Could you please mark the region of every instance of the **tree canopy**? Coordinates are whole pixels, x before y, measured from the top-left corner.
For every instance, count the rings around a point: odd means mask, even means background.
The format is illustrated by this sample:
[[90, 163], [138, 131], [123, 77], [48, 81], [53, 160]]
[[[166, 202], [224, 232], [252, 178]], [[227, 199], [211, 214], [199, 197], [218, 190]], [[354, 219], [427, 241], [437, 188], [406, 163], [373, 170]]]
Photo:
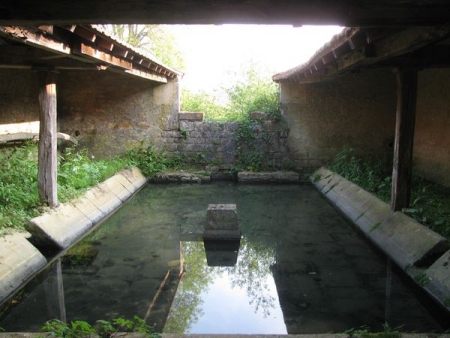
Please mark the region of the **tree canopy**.
[[162, 62], [170, 66], [181, 70], [185, 68], [184, 61], [181, 51], [177, 48], [177, 42], [175, 37], [167, 26], [163, 25], [121, 24], [119, 25], [102, 25], [101, 27], [110, 34], [119, 40], [126, 42], [132, 46], [154, 55]]

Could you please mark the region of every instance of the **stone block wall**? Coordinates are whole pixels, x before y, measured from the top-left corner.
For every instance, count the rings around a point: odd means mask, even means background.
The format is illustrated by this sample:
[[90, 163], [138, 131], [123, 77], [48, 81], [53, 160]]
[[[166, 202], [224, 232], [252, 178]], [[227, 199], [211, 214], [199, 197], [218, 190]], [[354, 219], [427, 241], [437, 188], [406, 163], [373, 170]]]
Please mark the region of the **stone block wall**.
[[244, 143], [239, 136], [241, 130], [237, 122], [220, 123], [203, 121], [203, 114], [195, 113], [179, 113], [179, 130], [165, 131], [162, 135], [162, 148], [171, 156], [183, 156], [194, 164], [223, 165], [239, 165], [242, 156], [261, 156], [262, 163], [278, 169], [289, 164], [289, 151], [287, 141], [289, 130], [286, 123], [273, 121], [266, 117], [262, 120], [261, 115], [253, 115], [254, 122], [251, 127], [254, 137]]
[[295, 164], [295, 168], [306, 175], [311, 173], [318, 168], [332, 162], [337, 154], [345, 147], [352, 147], [358, 155], [364, 156], [368, 155], [378, 158], [382, 161], [388, 161], [392, 159], [395, 130], [396, 95], [396, 87], [394, 75], [388, 70], [371, 70], [353, 74], [346, 74], [328, 81], [307, 84], [281, 83], [281, 100], [283, 112], [286, 118], [291, 131], [288, 140], [292, 160]]
[[60, 131], [77, 137], [80, 145], [89, 149], [91, 153], [97, 157], [103, 157], [120, 154], [133, 147], [138, 146], [142, 142], [146, 145], [159, 145], [161, 141], [161, 136], [164, 131], [178, 128], [177, 116], [179, 111], [179, 87], [176, 81], [165, 84], [155, 83], [137, 78], [110, 73], [102, 72], [97, 74], [91, 73], [84, 74], [76, 73], [67, 74], [59, 82], [58, 119]]
[[[161, 134], [168, 130], [178, 130], [179, 96], [179, 84], [177, 80], [172, 80], [165, 84], [153, 82], [136, 77], [107, 71], [63, 71], [58, 74], [56, 87], [57, 95], [57, 115], [58, 131], [68, 134], [77, 139], [80, 146], [89, 149], [90, 155], [100, 158], [121, 154], [131, 147], [139, 145], [142, 141], [146, 145], [161, 145]], [[0, 125], [35, 122], [39, 122], [39, 88], [38, 73], [27, 70], [14, 70], [0, 69]]]
[[[395, 131], [395, 122], [397, 91], [395, 78], [391, 71], [386, 69], [374, 69], [352, 74], [348, 73], [321, 83], [301, 84], [281, 83], [281, 99], [282, 107], [291, 131], [288, 139], [292, 160], [296, 165], [296, 169], [305, 172], [310, 172], [331, 162], [339, 151], [345, 147], [352, 147], [361, 156], [369, 155], [384, 161], [392, 160]], [[418, 72], [418, 83], [413, 156], [413, 171], [422, 177], [450, 187], [450, 111], [449, 107], [450, 89], [450, 69], [425, 69]]]

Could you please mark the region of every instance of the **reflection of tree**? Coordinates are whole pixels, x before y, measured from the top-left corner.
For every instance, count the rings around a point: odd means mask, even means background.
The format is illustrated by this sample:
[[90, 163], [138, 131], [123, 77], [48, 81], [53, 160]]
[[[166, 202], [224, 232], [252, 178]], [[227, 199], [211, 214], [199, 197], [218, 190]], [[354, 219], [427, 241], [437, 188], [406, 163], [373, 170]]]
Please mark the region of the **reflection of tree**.
[[263, 246], [258, 243], [250, 242], [244, 238], [241, 241], [241, 245], [236, 266], [222, 269], [228, 273], [233, 287], [238, 287], [245, 290], [250, 300], [250, 305], [254, 306], [255, 313], [262, 309], [264, 317], [270, 316], [270, 309], [275, 309], [275, 298], [271, 295], [267, 277], [271, 274], [270, 266], [275, 263], [275, 250], [273, 247]]
[[275, 298], [271, 295], [267, 277], [271, 274], [270, 266], [275, 263], [275, 248], [260, 243], [250, 242], [244, 238], [241, 242], [237, 264], [233, 267], [208, 267], [202, 242], [183, 242], [184, 265], [186, 272], [180, 285], [173, 303], [171, 312], [166, 322], [165, 332], [182, 334], [188, 332], [189, 328], [196, 322], [203, 313], [202, 306], [201, 294], [207, 291], [208, 286], [217, 275], [226, 273], [232, 282], [231, 286], [245, 290], [250, 301], [256, 312], [261, 311], [265, 317], [270, 315], [270, 310], [275, 308]]
[[202, 312], [201, 305], [202, 301], [200, 295], [207, 290], [209, 284], [213, 278], [213, 273], [206, 263], [206, 259], [202, 242], [183, 242], [184, 267], [186, 272], [180, 285], [173, 303], [171, 312], [166, 322], [164, 329], [165, 332], [181, 334], [187, 332], [191, 325], [197, 321]]

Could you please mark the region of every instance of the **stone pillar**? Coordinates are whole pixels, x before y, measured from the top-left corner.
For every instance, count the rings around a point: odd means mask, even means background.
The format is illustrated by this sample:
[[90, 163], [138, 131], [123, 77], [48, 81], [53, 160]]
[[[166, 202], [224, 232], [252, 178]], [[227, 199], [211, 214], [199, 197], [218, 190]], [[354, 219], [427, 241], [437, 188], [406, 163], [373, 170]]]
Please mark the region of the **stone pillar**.
[[240, 245], [240, 241], [241, 233], [239, 229], [236, 207], [236, 204], [209, 204], [207, 212], [207, 221], [203, 236], [206, 256], [208, 266], [234, 266], [237, 262], [238, 253]]
[[239, 228], [236, 208], [236, 204], [209, 204], [207, 212], [207, 221], [204, 233], [204, 240], [240, 240], [241, 234]]

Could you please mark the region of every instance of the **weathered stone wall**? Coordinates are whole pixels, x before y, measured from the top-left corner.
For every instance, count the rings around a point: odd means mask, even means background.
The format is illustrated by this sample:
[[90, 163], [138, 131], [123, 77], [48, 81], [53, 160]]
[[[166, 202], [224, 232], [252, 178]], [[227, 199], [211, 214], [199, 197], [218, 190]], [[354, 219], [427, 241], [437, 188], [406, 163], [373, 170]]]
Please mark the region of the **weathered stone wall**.
[[[88, 71], [62, 72], [58, 75], [57, 86], [58, 121], [58, 131], [74, 136], [78, 139], [80, 146], [87, 147], [93, 156], [102, 157], [123, 153], [127, 148], [137, 145], [142, 141], [146, 144], [153, 144], [160, 146], [162, 132], [172, 129], [178, 129], [179, 95], [179, 85], [176, 81], [165, 84], [158, 84], [135, 77], [104, 71], [94, 72]], [[0, 124], [5, 124], [35, 121], [39, 121], [39, 103], [38, 99], [39, 89], [38, 76], [36, 72], [12, 70], [0, 70]]]
[[[354, 74], [349, 74], [328, 82], [313, 84], [281, 84], [282, 106], [291, 130], [289, 141], [292, 157], [299, 169], [309, 172], [322, 165], [326, 165], [344, 146], [351, 146], [362, 155], [369, 153], [383, 159], [392, 155], [395, 127], [396, 98], [397, 100], [395, 77], [389, 70], [378, 69]], [[450, 99], [450, 69], [428, 69], [419, 72], [417, 107], [413, 159], [414, 171], [422, 177], [450, 186], [450, 111], [449, 107]]]
[[446, 69], [431, 69], [419, 71], [418, 86], [418, 95], [415, 130], [414, 154], [413, 153], [414, 170], [420, 175], [434, 181], [450, 186], [450, 80], [450, 70]]
[[287, 141], [289, 130], [286, 123], [273, 121], [263, 114], [254, 114], [254, 121], [251, 125], [251, 132], [254, 137], [248, 139], [245, 143], [239, 136], [239, 132], [243, 133], [239, 128], [239, 123], [233, 122], [224, 123], [212, 122], [204, 122], [202, 114], [197, 118], [190, 118], [196, 113], [180, 113], [179, 124], [179, 130], [174, 130], [163, 133], [163, 147], [169, 155], [183, 156], [195, 164], [224, 165], [239, 165], [242, 161], [242, 156], [250, 157], [263, 155], [261, 159], [252, 159], [273, 168], [281, 168], [289, 164], [289, 152]]
[[0, 72], [0, 124], [5, 124], [38, 121], [39, 119], [39, 105], [38, 96], [39, 90], [37, 73], [26, 70], [12, 70], [2, 69]]
[[153, 144], [159, 147], [162, 132], [169, 129], [174, 129], [178, 128], [177, 117], [179, 109], [179, 90], [178, 81], [166, 84], [157, 84], [137, 78], [103, 72], [97, 73], [74, 73], [68, 74], [59, 80], [58, 113], [59, 128], [61, 132], [77, 136], [81, 145], [89, 148], [93, 155], [102, 157], [121, 153], [143, 141], [145, 145]]
[[296, 168], [306, 175], [310, 174], [319, 167], [325, 165], [334, 159], [335, 155], [345, 147], [353, 147], [360, 155], [370, 154], [384, 160], [392, 156], [395, 129], [396, 89], [395, 78], [389, 70], [379, 70], [344, 75], [331, 81], [319, 83], [301, 84], [281, 83], [281, 94], [282, 108], [290, 129], [288, 141], [292, 159], [295, 163]]

